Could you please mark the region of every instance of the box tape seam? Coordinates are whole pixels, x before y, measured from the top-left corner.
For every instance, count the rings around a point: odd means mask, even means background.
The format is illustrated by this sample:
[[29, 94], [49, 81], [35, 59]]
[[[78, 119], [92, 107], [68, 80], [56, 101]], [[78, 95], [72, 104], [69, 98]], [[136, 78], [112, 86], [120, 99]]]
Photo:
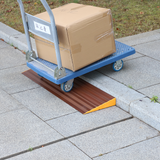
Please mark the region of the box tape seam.
[[95, 40], [97, 43], [109, 37], [109, 36], [114, 34], [114, 32], [112, 28], [111, 29], [103, 33], [98, 35], [98, 36], [95, 37]]
[[71, 8], [71, 10], [75, 10], [86, 7], [86, 5], [82, 5], [78, 7]]
[[[71, 52], [71, 49], [70, 51], [70, 55], [72, 64], [72, 68], [74, 72], [75, 71], [75, 67], [73, 61], [73, 56]], [[66, 28], [67, 37], [69, 45], [70, 46], [70, 39], [69, 38], [68, 29]], [[70, 48], [71, 48], [72, 47], [70, 47]]]
[[81, 44], [75, 44], [77, 45], [72, 45], [71, 48], [72, 54], [78, 53], [81, 52], [81, 48], [82, 48]]

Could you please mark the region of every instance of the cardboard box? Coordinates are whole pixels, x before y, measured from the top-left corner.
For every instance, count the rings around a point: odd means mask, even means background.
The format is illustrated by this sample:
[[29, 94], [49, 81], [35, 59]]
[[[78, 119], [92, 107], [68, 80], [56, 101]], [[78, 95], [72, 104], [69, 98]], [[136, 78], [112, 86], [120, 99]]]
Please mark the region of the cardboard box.
[[[58, 34], [60, 51], [62, 62], [62, 66], [71, 70], [75, 71], [84, 67], [111, 54], [116, 51], [114, 38], [114, 34], [112, 24], [112, 18], [110, 9], [101, 8], [87, 5], [77, 4], [72, 3], [53, 9], [52, 11], [54, 15]], [[35, 36], [37, 50], [39, 58], [49, 61], [53, 63], [57, 64], [56, 56], [55, 51], [54, 44], [48, 41], [37, 36]], [[50, 22], [49, 14], [46, 11], [35, 16], [43, 20]]]

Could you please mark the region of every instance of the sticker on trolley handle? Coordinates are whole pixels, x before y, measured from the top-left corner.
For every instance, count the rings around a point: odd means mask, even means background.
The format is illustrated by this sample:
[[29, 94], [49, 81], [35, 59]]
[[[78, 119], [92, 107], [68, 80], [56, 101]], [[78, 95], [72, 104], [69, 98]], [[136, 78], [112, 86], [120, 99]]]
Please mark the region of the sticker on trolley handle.
[[49, 26], [44, 25], [34, 21], [35, 30], [40, 31], [47, 34], [51, 34]]

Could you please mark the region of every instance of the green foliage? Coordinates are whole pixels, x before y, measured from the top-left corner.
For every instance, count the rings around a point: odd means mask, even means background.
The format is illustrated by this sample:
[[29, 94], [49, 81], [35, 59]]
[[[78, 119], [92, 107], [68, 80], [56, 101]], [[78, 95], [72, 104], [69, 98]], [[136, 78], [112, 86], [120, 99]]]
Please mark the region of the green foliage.
[[59, 0], [59, 3], [63, 3], [65, 1], [63, 0]]
[[73, 3], [79, 3], [79, 0], [73, 0]]
[[133, 87], [129, 85], [127, 86], [132, 89], [133, 89]]
[[28, 151], [32, 151], [33, 149], [34, 148], [29, 148]]
[[157, 96], [153, 96], [151, 99], [151, 102], [158, 103], [160, 103], [158, 101], [158, 97]]
[[[112, 14], [115, 37], [115, 38], [119, 38], [123, 37], [137, 34], [157, 29], [160, 29], [160, 0], [47, 0], [48, 3], [51, 8], [51, 9], [64, 5], [68, 3], [77, 3], [89, 5], [111, 9]], [[19, 6], [16, 0], [4, 0], [0, 2], [0, 22], [4, 23], [17, 30], [24, 33], [23, 25]], [[43, 6], [40, 1], [41, 0], [23, 0], [24, 8], [26, 12], [32, 15], [34, 15], [45, 11], [44, 7]]]

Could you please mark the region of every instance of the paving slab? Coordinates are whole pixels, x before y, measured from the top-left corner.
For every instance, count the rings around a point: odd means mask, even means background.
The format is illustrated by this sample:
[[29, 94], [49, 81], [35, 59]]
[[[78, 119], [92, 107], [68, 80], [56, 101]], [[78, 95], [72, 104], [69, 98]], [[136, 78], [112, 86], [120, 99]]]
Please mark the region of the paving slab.
[[36, 150], [34, 150], [31, 152], [26, 153], [12, 158], [9, 158], [9, 160], [91, 160], [91, 158], [90, 158], [81, 151], [76, 147], [68, 141], [63, 141], [61, 142], [60, 142], [47, 146], [44, 147]]
[[145, 122], [155, 128], [160, 131], [160, 104], [158, 103], [150, 102], [152, 101], [148, 98], [143, 98], [143, 99], [132, 102], [131, 101], [130, 108], [130, 113], [134, 116]]
[[[160, 74], [159, 70], [160, 62], [156, 60], [152, 59], [148, 57], [142, 57], [134, 59], [125, 62], [122, 70], [118, 72], [115, 72], [109, 69], [108, 66], [99, 69], [100, 72], [116, 80], [121, 83], [125, 84], [127, 86], [131, 86], [136, 90], [148, 87], [149, 86], [159, 83], [160, 83]], [[153, 65], [148, 65], [150, 64], [155, 64]]]
[[119, 41], [128, 45], [132, 46], [140, 44], [145, 43], [152, 41], [154, 41], [160, 39], [160, 33], [155, 31], [149, 31], [151, 32], [147, 32], [135, 35], [122, 38], [116, 39]]
[[136, 50], [137, 51], [141, 53], [142, 53], [147, 56], [155, 59], [160, 61], [160, 40], [156, 40], [156, 41], [146, 43], [134, 46], [134, 47]]
[[73, 144], [74, 144], [80, 149], [92, 158], [100, 155], [101, 154], [108, 153], [116, 150], [130, 145], [153, 137], [159, 135], [159, 132], [142, 122], [135, 118], [109, 126], [91, 132], [69, 139]]
[[3, 48], [4, 48], [11, 46], [5, 42], [1, 40], [0, 41], [0, 49]]
[[11, 94], [19, 92], [30, 89], [39, 87], [39, 85], [35, 83], [23, 75], [22, 72], [27, 71], [25, 70], [30, 69], [25, 65], [20, 65], [22, 66], [13, 67], [15, 68], [10, 68], [2, 70], [0, 70], [0, 87], [8, 93]]
[[25, 106], [23, 106], [16, 100], [10, 95], [6, 93], [6, 92], [1, 89], [0, 90], [0, 114], [4, 113], [5, 112], [11, 111], [17, 109], [23, 108]]
[[144, 56], [143, 54], [136, 52], [136, 53], [123, 59], [124, 62], [132, 59], [138, 58]]
[[46, 123], [41, 120], [28, 110], [26, 109], [21, 109], [17, 110], [1, 114], [0, 119], [0, 158], [2, 158], [22, 151], [27, 150], [31, 147], [35, 147], [41, 145], [57, 140], [63, 138], [61, 135], [52, 128], [47, 125]]
[[47, 123], [64, 136], [66, 137], [74, 135], [91, 130], [95, 128], [110, 124], [119, 121], [132, 117], [131, 115], [125, 112], [117, 107], [113, 106], [99, 111], [94, 112], [84, 115], [78, 112], [71, 114], [58, 118], [48, 121], [47, 122]]
[[136, 144], [130, 146], [123, 149], [118, 150], [107, 154], [100, 157], [95, 158], [92, 160], [159, 160], [160, 158], [160, 141], [160, 137], [156, 137]]
[[49, 92], [43, 88], [37, 88], [35, 89], [26, 91], [15, 94], [12, 96], [16, 99], [22, 104], [28, 108], [38, 116], [45, 121], [46, 120], [47, 120], [68, 114], [75, 112], [76, 112], [76, 110], [66, 103]]
[[0, 70], [13, 67], [20, 65], [22, 65], [26, 63], [25, 57], [23, 53], [18, 50], [11, 47], [5, 47], [7, 48], [2, 48], [0, 52]]
[[156, 32], [160, 33], [160, 29], [156, 29], [158, 30], [153, 30]]
[[159, 102], [160, 100], [160, 84], [155, 84], [155, 85], [142, 89], [138, 90], [138, 91], [151, 98], [154, 96], [158, 96], [159, 98]]

